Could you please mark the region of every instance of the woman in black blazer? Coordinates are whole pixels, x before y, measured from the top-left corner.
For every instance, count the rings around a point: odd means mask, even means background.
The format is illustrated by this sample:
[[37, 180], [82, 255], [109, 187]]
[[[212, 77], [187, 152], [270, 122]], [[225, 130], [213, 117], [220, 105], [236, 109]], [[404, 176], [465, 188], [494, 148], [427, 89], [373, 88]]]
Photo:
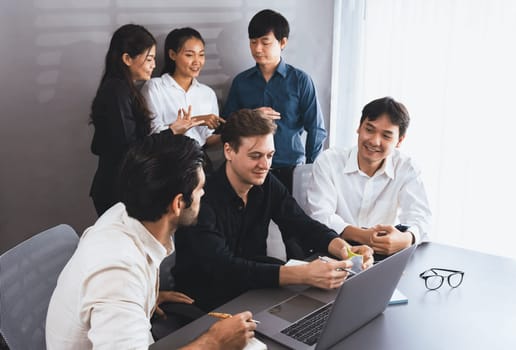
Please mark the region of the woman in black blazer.
[[156, 41], [152, 34], [140, 25], [128, 24], [122, 26], [113, 34], [105, 60], [105, 70], [91, 108], [91, 121], [95, 129], [90, 151], [99, 157], [98, 166], [93, 181], [90, 192], [96, 211], [99, 216], [119, 200], [116, 181], [119, 167], [130, 145], [141, 140], [150, 133], [150, 115], [144, 99], [137, 86], [137, 82], [149, 80], [155, 67]]

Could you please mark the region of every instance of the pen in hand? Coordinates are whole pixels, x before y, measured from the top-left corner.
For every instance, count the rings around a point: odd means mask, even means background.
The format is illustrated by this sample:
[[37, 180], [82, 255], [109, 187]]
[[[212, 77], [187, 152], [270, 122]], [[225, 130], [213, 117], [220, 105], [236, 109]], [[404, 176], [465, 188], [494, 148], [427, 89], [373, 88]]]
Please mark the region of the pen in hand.
[[[352, 276], [356, 274], [355, 272], [347, 268], [338, 268], [335, 270], [340, 271], [345, 271], [347, 272]], [[319, 256], [318, 259], [324, 262], [328, 262], [330, 261], [327, 257], [323, 256]]]
[[[227, 313], [213, 312], [209, 312], [208, 315], [217, 318], [222, 319], [226, 319], [232, 317], [232, 315]], [[251, 321], [257, 324], [260, 324], [260, 321], [252, 319], [251, 320]]]

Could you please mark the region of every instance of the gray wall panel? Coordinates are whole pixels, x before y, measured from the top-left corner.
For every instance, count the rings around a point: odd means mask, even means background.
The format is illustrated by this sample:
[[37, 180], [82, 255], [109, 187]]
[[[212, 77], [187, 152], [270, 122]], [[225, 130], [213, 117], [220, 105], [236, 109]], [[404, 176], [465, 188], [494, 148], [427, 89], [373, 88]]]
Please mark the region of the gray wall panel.
[[162, 45], [165, 35], [173, 28], [187, 25], [198, 29], [207, 40], [207, 63], [200, 79], [214, 88], [222, 103], [232, 78], [240, 70], [250, 67], [253, 63], [248, 51], [247, 24], [254, 13], [263, 8], [272, 8], [283, 13], [291, 23], [291, 37], [284, 54], [288, 62], [303, 69], [312, 76], [316, 84], [325, 116], [329, 118], [333, 1], [290, 0], [280, 1], [206, 0], [165, 1], [121, 0], [117, 1], [101, 0], [78, 1], [60, 0], [42, 0], [26, 1], [0, 0], [0, 76], [2, 84], [0, 99], [1, 110], [0, 149], [2, 164], [0, 168], [0, 253], [28, 237], [51, 226], [67, 222], [80, 233], [97, 218], [88, 194], [90, 183], [96, 167], [96, 158], [88, 151], [93, 129], [88, 124], [89, 109], [103, 69], [103, 60], [111, 33], [120, 25], [129, 22], [145, 25], [158, 39], [158, 55], [162, 55]]

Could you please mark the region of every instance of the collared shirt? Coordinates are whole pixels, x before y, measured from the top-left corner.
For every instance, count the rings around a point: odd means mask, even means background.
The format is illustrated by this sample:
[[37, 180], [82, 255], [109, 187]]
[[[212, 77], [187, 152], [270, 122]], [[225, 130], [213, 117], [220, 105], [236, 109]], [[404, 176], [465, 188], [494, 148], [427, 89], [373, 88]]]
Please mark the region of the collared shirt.
[[417, 244], [428, 237], [432, 216], [424, 186], [420, 175], [420, 171], [411, 158], [401, 153], [396, 149], [387, 157], [382, 166], [374, 175], [370, 177], [359, 169], [357, 155], [359, 150], [355, 147], [347, 150], [329, 149], [323, 152], [314, 164], [311, 184], [308, 188], [308, 208], [310, 215], [340, 233], [349, 225], [360, 227], [370, 227], [377, 224], [394, 225], [401, 223], [410, 227], [409, 231], [413, 233]]
[[61, 273], [49, 305], [46, 323], [46, 341], [48, 349], [145, 349], [153, 342], [150, 320], [157, 300], [159, 265], [167, 254], [165, 247], [151, 235], [139, 221], [129, 217], [122, 203], [118, 203], [103, 214], [93, 226], [86, 230], [82, 236], [76, 251]]
[[[273, 167], [283, 167], [305, 163], [312, 163], [322, 150], [323, 143], [327, 135], [324, 125], [324, 120], [321, 108], [318, 101], [314, 84], [310, 77], [304, 72], [287, 64], [282, 58], [273, 76], [266, 82], [258, 66], [249, 69], [237, 75], [232, 83], [225, 106], [223, 115], [226, 119], [235, 111], [244, 108], [254, 109], [261, 107], [270, 107], [281, 114], [281, 119], [275, 121], [278, 127], [274, 137], [276, 152], [273, 158]], [[301, 136], [304, 129], [307, 133], [306, 146], [304, 148]]]
[[[191, 116], [211, 114], [219, 115], [217, 98], [213, 90], [206, 85], [200, 83], [194, 78], [190, 87], [187, 92], [176, 82], [170, 74], [166, 73], [159, 77], [153, 78], [146, 82], [142, 88], [141, 92], [145, 98], [152, 117], [151, 130], [155, 133], [168, 129], [170, 125], [177, 119], [178, 111], [182, 107], [186, 112], [190, 104], [192, 107]], [[201, 146], [205, 144], [207, 138], [212, 135], [213, 131], [206, 126], [197, 126], [187, 131], [185, 135], [197, 140]]]
[[307, 216], [282, 184], [272, 174], [268, 174], [262, 186], [253, 186], [249, 192], [246, 205], [233, 189], [227, 178], [224, 163], [220, 169], [211, 175], [208, 179], [203, 197], [197, 225], [193, 227], [183, 228], [176, 232], [175, 239], [177, 250], [174, 274], [177, 289], [195, 299], [197, 305], [207, 311], [233, 298], [247, 290], [256, 288], [279, 287], [279, 264], [259, 262], [257, 258], [266, 256], [268, 229], [271, 218], [278, 225], [285, 241], [290, 237], [297, 237], [305, 250], [314, 249], [326, 254], [331, 240], [338, 236], [334, 231]]

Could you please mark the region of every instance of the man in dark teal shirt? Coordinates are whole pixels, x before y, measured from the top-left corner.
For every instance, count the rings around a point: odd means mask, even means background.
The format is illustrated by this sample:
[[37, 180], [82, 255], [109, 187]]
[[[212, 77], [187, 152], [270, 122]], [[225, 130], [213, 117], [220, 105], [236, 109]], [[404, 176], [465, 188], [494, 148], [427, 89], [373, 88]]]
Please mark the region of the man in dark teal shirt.
[[[285, 185], [291, 193], [292, 187], [292, 173], [295, 166], [304, 163], [312, 163], [322, 150], [323, 144], [327, 134], [324, 125], [324, 119], [313, 82], [306, 73], [286, 63], [280, 54], [287, 44], [289, 33], [289, 25], [287, 20], [280, 14], [271, 10], [264, 10], [257, 13], [251, 20], [248, 27], [251, 53], [257, 65], [237, 75], [232, 83], [224, 109], [223, 115], [226, 119], [234, 112], [242, 108], [259, 109], [269, 117], [276, 120], [277, 130], [274, 139], [276, 150], [272, 163], [272, 171]], [[307, 133], [305, 147], [301, 137], [304, 129]]]

